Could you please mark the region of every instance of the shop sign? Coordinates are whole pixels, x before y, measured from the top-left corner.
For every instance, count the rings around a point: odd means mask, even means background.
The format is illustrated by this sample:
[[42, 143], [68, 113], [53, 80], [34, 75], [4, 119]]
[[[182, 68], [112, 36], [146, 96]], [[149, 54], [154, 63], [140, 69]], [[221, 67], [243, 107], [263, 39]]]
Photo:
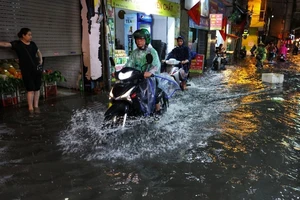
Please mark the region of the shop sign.
[[204, 64], [204, 61], [205, 55], [201, 54], [197, 54], [195, 58], [196, 59], [191, 60], [190, 71], [191, 72], [198, 73], [202, 73]]
[[221, 30], [222, 28], [222, 26], [223, 14], [210, 14], [210, 30]]
[[131, 10], [148, 13], [151, 14], [155, 14], [165, 16], [173, 17], [177, 18], [180, 17], [180, 4], [171, 2], [164, 0], [151, 0], [153, 1], [147, 0], [148, 1], [142, 0], [112, 0], [112, 6], [115, 7]]

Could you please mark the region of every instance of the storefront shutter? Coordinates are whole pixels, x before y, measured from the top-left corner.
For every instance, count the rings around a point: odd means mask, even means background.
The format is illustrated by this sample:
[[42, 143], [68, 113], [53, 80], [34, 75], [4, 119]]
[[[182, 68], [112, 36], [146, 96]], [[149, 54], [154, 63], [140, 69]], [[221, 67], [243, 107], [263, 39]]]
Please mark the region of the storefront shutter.
[[[75, 55], [81, 54], [81, 26], [80, 5], [80, 1], [76, 0], [53, 0], [49, 1], [33, 0], [28, 1], [20, 0], [0, 0], [0, 17], [1, 21], [0, 26], [0, 41], [5, 41], [9, 42], [18, 39], [17, 34], [22, 27], [26, 27], [32, 29], [33, 39], [41, 51], [44, 57], [58, 56]], [[16, 58], [16, 56], [13, 51], [6, 49], [0, 48], [0, 59]]]
[[204, 55], [206, 54], [207, 44], [207, 36], [208, 32], [204, 30], [198, 30], [198, 36], [199, 42], [198, 51], [200, 54], [204, 54]]

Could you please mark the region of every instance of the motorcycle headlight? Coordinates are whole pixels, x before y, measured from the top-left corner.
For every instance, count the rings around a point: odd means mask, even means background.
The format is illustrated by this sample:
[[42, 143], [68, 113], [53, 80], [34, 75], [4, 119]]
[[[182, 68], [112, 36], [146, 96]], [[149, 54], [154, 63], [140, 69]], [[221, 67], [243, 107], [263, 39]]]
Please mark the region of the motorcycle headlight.
[[122, 72], [121, 71], [118, 75], [118, 77], [120, 80], [124, 80], [129, 78], [130, 77], [131, 77], [133, 71], [129, 71], [124, 73]]

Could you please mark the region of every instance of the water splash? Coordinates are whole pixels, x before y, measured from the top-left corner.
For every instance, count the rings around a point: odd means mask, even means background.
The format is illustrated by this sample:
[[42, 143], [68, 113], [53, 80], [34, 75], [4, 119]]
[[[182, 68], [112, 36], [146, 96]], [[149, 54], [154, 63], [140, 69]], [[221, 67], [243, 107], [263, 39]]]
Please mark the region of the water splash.
[[[193, 86], [186, 92], [178, 92], [170, 101], [170, 106], [165, 114], [157, 121], [146, 118], [139, 118], [131, 121], [131, 123], [124, 128], [119, 127], [103, 129], [103, 112], [99, 111], [92, 111], [93, 109], [76, 110], [73, 115], [66, 130], [62, 131], [60, 141], [60, 145], [65, 154], [73, 153], [81, 158], [89, 160], [127, 160], [155, 158], [164, 162], [181, 160], [185, 151], [196, 146], [200, 143], [205, 144], [206, 139], [215, 134], [219, 133], [218, 128], [210, 129], [211, 125], [219, 119], [221, 113], [232, 111], [238, 104], [233, 102], [242, 96], [249, 94], [247, 91], [240, 92], [236, 91], [232, 92], [223, 84], [224, 74], [218, 73], [212, 73], [199, 79], [193, 79]], [[203, 155], [202, 159], [208, 160], [207, 155]]]

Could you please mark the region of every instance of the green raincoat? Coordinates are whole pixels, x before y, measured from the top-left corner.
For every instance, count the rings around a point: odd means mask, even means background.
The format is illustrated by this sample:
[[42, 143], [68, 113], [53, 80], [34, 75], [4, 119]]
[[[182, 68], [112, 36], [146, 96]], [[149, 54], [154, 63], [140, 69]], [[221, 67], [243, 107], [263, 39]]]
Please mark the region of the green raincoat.
[[[144, 50], [137, 48], [132, 52], [129, 58], [129, 59], [125, 65], [125, 67], [131, 67], [139, 70], [143, 72], [147, 72], [146, 71], [153, 73], [151, 74], [159, 74], [160, 72], [161, 67], [161, 63], [159, 59], [157, 51], [150, 45], [148, 45], [148, 47]], [[151, 65], [149, 66], [146, 61], [146, 55], [149, 53], [151, 53], [153, 57], [153, 61]]]
[[262, 46], [258, 46], [258, 48], [256, 50], [256, 54], [261, 56], [262, 59], [260, 60], [264, 61], [266, 58], [266, 48]]

